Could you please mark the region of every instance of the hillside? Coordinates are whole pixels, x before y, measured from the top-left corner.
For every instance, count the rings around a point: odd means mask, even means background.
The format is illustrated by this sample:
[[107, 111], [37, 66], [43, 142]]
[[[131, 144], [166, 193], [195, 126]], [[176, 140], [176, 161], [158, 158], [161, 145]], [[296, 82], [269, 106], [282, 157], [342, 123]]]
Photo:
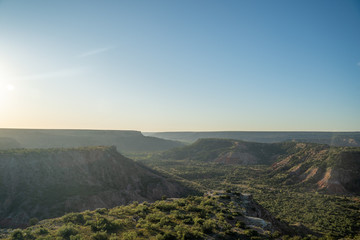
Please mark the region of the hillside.
[[3, 234], [3, 238], [15, 239], [23, 237], [29, 239], [41, 238], [46, 239], [53, 239], [57, 238], [66, 239], [156, 239], [160, 240], [173, 239], [186, 239], [190, 240], [211, 239], [243, 239], [247, 240], [254, 239], [278, 239], [285, 235], [296, 235], [305, 236], [312, 233], [304, 227], [292, 227], [276, 219], [267, 211], [259, 205], [248, 195], [243, 195], [237, 192], [212, 192], [200, 197], [190, 196], [186, 198], [170, 199], [155, 202], [151, 204], [135, 202], [127, 206], [122, 206], [109, 209], [104, 208], [80, 213], [70, 213], [60, 218], [45, 220], [36, 225], [25, 230], [11, 230]]
[[160, 154], [159, 157], [165, 159], [176, 159], [178, 160], [183, 159], [207, 162], [215, 162], [229, 164], [258, 165], [261, 164], [271, 164], [276, 161], [279, 156], [284, 154], [296, 144], [294, 143], [278, 143], [270, 144], [247, 142], [229, 139], [200, 139], [190, 145], [170, 150]]
[[113, 207], [121, 204], [125, 204], [135, 200], [140, 201], [153, 201], [159, 199], [163, 196], [179, 197], [187, 193], [188, 189], [176, 182], [168, 179], [149, 169], [123, 156], [117, 152], [115, 147], [86, 147], [88, 148], [65, 149], [23, 149], [0, 151], [0, 226], [17, 226], [28, 223], [29, 219], [34, 217], [41, 219], [60, 216], [67, 212], [80, 211], [105, 207]]
[[14, 139], [6, 137], [0, 137], [0, 150], [10, 149], [19, 148], [21, 147], [20, 143], [18, 142]]
[[[143, 163], [162, 172], [166, 172], [173, 176], [192, 181], [208, 189], [230, 189], [236, 191], [251, 193], [257, 201], [279, 219], [283, 220], [291, 224], [303, 225], [315, 232], [328, 235], [330, 239], [340, 239], [349, 236], [345, 239], [355, 239], [355, 236], [360, 235], [360, 205], [358, 188], [348, 188], [348, 186], [357, 186], [356, 184], [344, 185], [348, 192], [333, 192], [325, 188], [319, 188], [317, 182], [324, 178], [326, 170], [317, 181], [309, 181], [302, 183], [298, 176], [289, 170], [298, 165], [304, 160], [307, 164], [321, 166], [345, 170], [340, 172], [343, 179], [351, 179], [354, 184], [360, 175], [354, 171], [359, 164], [358, 154], [359, 148], [340, 147], [336, 148], [327, 145], [304, 143], [281, 143], [277, 146], [284, 152], [273, 161], [269, 161], [266, 165], [256, 165], [236, 163], [218, 162], [213, 161], [219, 154], [228, 152], [237, 140], [212, 139], [206, 139], [209, 151], [213, 150], [216, 156], [203, 154], [192, 157], [184, 149], [192, 150], [192, 153], [196, 153], [195, 146], [202, 142], [166, 152], [161, 154], [147, 155], [137, 159]], [[283, 167], [276, 169], [277, 164], [286, 159], [290, 159]], [[217, 149], [215, 143], [222, 140], [223, 146]], [[206, 149], [203, 145], [199, 150]], [[254, 155], [255, 153], [247, 152]]]
[[[0, 137], [11, 139], [19, 145], [9, 145], [9, 148], [21, 147], [24, 148], [64, 148], [94, 146], [117, 146], [118, 151], [126, 153], [131, 152], [150, 152], [166, 150], [184, 145], [179, 142], [152, 137], [145, 137], [141, 132], [137, 131], [104, 130], [57, 130], [35, 129], [0, 129]], [[0, 148], [1, 146], [1, 138], [0, 140]]]
[[360, 132], [254, 132], [248, 131], [244, 132], [240, 131], [232, 131], [230, 132], [159, 132], [143, 133], [144, 135], [157, 137], [165, 139], [186, 142], [191, 143], [196, 141], [201, 138], [220, 138], [233, 139], [253, 142], [270, 143], [289, 141], [304, 142], [326, 144], [336, 146], [347, 146], [360, 147]]
[[342, 147], [329, 147], [328, 145], [306, 144], [300, 143], [296, 145], [296, 151], [292, 154], [284, 156], [272, 165], [272, 170], [269, 177], [272, 181], [296, 187], [316, 189], [319, 190], [323, 190], [329, 193], [336, 193], [340, 194], [349, 193], [360, 193], [360, 148]]
[[193, 144], [161, 153], [152, 157], [165, 160], [169, 159], [200, 162], [210, 162], [228, 164], [253, 165], [264, 165], [271, 166], [267, 172], [267, 176], [268, 180], [277, 184], [283, 184], [309, 190], [323, 190], [329, 193], [337, 193], [341, 194], [352, 193], [360, 193], [360, 148], [352, 147], [332, 147], [328, 145], [321, 144], [289, 142], [277, 143], [263, 143], [245, 142], [237, 140], [223, 139], [200, 139]]

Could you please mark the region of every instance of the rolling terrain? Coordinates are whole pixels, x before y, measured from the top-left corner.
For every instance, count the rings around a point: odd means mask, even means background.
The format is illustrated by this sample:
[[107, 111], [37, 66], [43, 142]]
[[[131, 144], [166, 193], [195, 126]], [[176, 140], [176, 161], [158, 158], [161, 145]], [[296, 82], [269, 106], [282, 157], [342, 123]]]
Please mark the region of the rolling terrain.
[[26, 225], [30, 219], [35, 217], [41, 219], [60, 216], [68, 212], [116, 206], [134, 201], [153, 201], [159, 199], [163, 196], [180, 197], [189, 192], [187, 188], [176, 182], [160, 175], [156, 172], [123, 156], [117, 152], [115, 147], [89, 147], [85, 148], [61, 149], [21, 149], [0, 151], [0, 226], [6, 227]]
[[147, 137], [138, 131], [103, 130], [57, 130], [35, 129], [0, 129], [0, 149], [19, 148], [67, 148], [91, 146], [116, 146], [119, 152], [150, 152], [167, 150], [172, 148], [182, 146], [180, 142], [162, 139], [154, 137]]
[[191, 145], [171, 150], [161, 153], [135, 156], [137, 160], [159, 171], [167, 173], [172, 176], [194, 182], [209, 190], [214, 189], [222, 190], [227, 189], [253, 194], [255, 200], [272, 213], [275, 217], [288, 223], [306, 227], [319, 234], [326, 236], [326, 239], [355, 239], [360, 233], [360, 207], [358, 182], [359, 176], [358, 168], [360, 163], [359, 154], [360, 148], [354, 147], [337, 147], [321, 144], [289, 142], [270, 144], [263, 144], [224, 139], [201, 139]]
[[312, 232], [304, 227], [292, 226], [278, 220], [253, 200], [251, 196], [229, 191], [227, 192], [210, 192], [202, 196], [182, 198], [173, 198], [154, 202], [150, 204], [146, 202], [142, 203], [135, 202], [126, 206], [121, 206], [110, 209], [103, 208], [92, 211], [87, 211], [79, 213], [70, 213], [55, 219], [44, 220], [35, 225], [24, 230], [12, 230], [4, 231], [0, 236], [4, 239], [100, 239], [156, 239], [160, 240], [177, 239], [197, 240], [206, 239], [279, 239], [283, 237], [295, 236], [302, 237], [309, 235], [316, 239]]
[[337, 193], [341, 194], [352, 193], [360, 193], [360, 148], [352, 147], [337, 147], [321, 144], [288, 142], [278, 143], [259, 143], [249, 142], [227, 139], [200, 139], [190, 145], [170, 150], [154, 156], [155, 158], [181, 160], [199, 162], [210, 162], [226, 164], [253, 165], [263, 165], [268, 166], [267, 176], [269, 180], [278, 184], [292, 185], [307, 190], [323, 190], [329, 193]]
[[19, 148], [21, 147], [21, 144], [19, 142], [12, 138], [4, 137], [0, 137], [0, 150], [10, 149]]
[[155, 132], [143, 133], [144, 135], [149, 136], [159, 137], [160, 138], [191, 143], [192, 143], [201, 138], [218, 138], [233, 139], [253, 142], [270, 143], [289, 141], [304, 142], [326, 144], [336, 146], [347, 146], [360, 147], [360, 132], [270, 132], [232, 131], [230, 132]]
[[279, 156], [286, 153], [295, 143], [278, 143], [270, 144], [247, 142], [229, 139], [199, 139], [193, 144], [178, 148], [173, 149], [159, 154], [160, 158], [164, 159], [189, 160], [207, 162], [215, 162], [227, 164], [257, 165], [262, 164], [270, 164], [276, 161]]
[[[89, 239], [187, 239], [230, 239], [238, 237], [245, 239], [281, 239], [286, 235], [303, 237], [309, 235], [313, 239], [319, 237], [339, 239], [354, 239], [360, 235], [359, 168], [359, 157], [360, 149], [356, 147], [337, 147], [321, 144], [292, 142], [272, 143], [247, 142], [231, 139], [200, 139], [192, 144], [157, 153], [136, 153], [126, 155], [136, 157], [137, 163], [119, 154], [114, 147], [92, 147], [65, 149], [17, 149], [0, 151], [0, 210], [2, 227], [26, 226], [32, 217], [42, 219], [61, 216], [66, 213], [103, 208], [98, 210], [66, 215], [60, 218], [41, 221], [38, 225], [20, 231], [8, 230], [1, 231], [4, 238], [16, 239], [13, 234], [46, 239], [60, 238]], [[205, 193], [204, 197], [189, 197], [185, 199], [169, 199], [152, 204], [135, 202], [127, 206], [114, 207], [136, 201], [147, 201], [151, 202], [165, 197], [179, 197], [200, 193], [194, 189], [200, 190]], [[215, 208], [198, 210], [195, 206], [203, 205], [209, 198]], [[225, 194], [215, 195], [212, 190], [218, 190]], [[252, 193], [253, 199], [250, 195], [239, 193]], [[142, 212], [144, 207], [150, 210]], [[235, 213], [240, 209], [242, 213]]]

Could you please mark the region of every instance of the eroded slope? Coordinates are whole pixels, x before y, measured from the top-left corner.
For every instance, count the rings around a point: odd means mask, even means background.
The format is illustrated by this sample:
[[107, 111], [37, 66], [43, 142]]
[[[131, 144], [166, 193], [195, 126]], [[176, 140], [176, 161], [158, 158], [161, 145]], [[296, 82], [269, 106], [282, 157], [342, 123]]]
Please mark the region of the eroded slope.
[[112, 207], [135, 200], [140, 201], [153, 201], [165, 195], [175, 197], [183, 195], [186, 191], [184, 187], [159, 175], [155, 172], [126, 158], [117, 152], [115, 147], [92, 147], [90, 148], [66, 149], [9, 150], [0, 152], [0, 220], [2, 224], [9, 225], [27, 224], [29, 218], [36, 217], [40, 219], [59, 216], [67, 212], [78, 211], [103, 207]]

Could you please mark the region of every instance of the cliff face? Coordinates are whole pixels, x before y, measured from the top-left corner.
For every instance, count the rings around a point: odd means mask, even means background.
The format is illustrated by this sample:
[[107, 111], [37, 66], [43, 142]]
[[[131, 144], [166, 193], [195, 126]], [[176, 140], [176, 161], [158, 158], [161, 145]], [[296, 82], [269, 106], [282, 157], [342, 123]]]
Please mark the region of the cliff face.
[[184, 194], [186, 189], [177, 183], [166, 179], [155, 172], [124, 157], [116, 151], [116, 147], [92, 147], [90, 148], [70, 149], [12, 150], [0, 152], [0, 221], [15, 225], [26, 223], [29, 218], [36, 217], [40, 219], [60, 216], [67, 212], [80, 211], [104, 207], [108, 208], [134, 201], [152, 201], [160, 198], [164, 195], [174, 197], [178, 197]]

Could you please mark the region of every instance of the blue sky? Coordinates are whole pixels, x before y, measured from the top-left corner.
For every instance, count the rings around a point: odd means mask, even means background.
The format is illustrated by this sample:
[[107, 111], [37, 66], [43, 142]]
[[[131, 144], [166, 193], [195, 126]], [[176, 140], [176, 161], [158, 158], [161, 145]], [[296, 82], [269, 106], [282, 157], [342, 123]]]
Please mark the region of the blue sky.
[[0, 127], [29, 128], [131, 129], [145, 131], [212, 131], [216, 130], [265, 131], [360, 131], [360, 1], [307, 0], [303, 1], [241, 1], [88, 1], [2, 0], [0, 4]]

